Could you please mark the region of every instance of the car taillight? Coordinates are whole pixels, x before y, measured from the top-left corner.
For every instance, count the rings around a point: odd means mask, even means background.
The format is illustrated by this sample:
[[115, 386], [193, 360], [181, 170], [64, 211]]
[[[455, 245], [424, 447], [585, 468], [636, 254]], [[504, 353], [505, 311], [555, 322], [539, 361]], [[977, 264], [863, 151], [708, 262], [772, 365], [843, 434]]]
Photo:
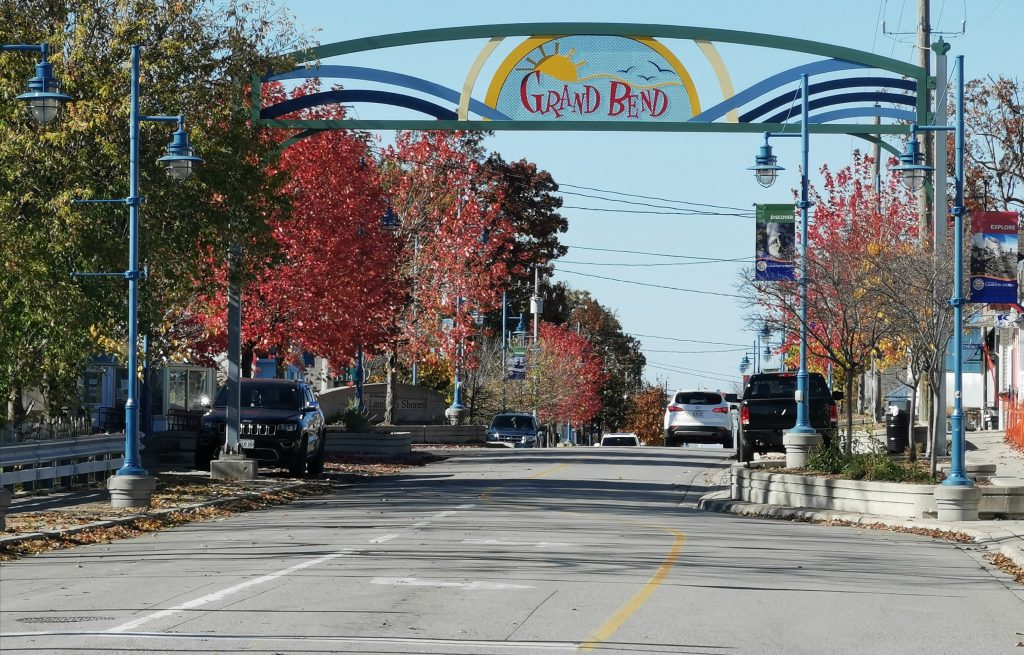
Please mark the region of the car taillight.
[[837, 405], [831, 404], [829, 406], [829, 412], [830, 420], [834, 422], [838, 422], [838, 409]]
[[748, 406], [744, 405], [741, 409], [740, 414], [741, 422], [746, 425], [750, 423], [750, 411]]
[[712, 409], [712, 413], [727, 414], [729, 410], [725, 407], [716, 407]]
[[669, 405], [668, 410], [670, 412], [676, 412], [683, 411], [683, 407], [675, 405]]

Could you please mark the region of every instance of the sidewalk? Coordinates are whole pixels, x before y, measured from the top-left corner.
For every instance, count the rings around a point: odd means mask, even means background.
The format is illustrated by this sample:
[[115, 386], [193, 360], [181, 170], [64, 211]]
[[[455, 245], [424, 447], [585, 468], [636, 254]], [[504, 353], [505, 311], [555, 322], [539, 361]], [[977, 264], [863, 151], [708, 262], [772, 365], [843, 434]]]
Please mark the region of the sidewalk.
[[[927, 533], [945, 533], [952, 536], [959, 534], [968, 537], [971, 541], [1007, 558], [1017, 567], [1024, 567], [1024, 519], [948, 522], [931, 519], [911, 519], [794, 507], [785, 507], [731, 500], [729, 490], [706, 494], [698, 503], [699, 509], [758, 517], [808, 521], [836, 525], [850, 525], [873, 526]], [[977, 463], [996, 463], [996, 476], [1003, 478], [1016, 478], [1019, 482], [1011, 481], [1024, 487], [1024, 454], [1006, 443], [1003, 431], [973, 431], [966, 433], [967, 448], [966, 459], [968, 466]]]

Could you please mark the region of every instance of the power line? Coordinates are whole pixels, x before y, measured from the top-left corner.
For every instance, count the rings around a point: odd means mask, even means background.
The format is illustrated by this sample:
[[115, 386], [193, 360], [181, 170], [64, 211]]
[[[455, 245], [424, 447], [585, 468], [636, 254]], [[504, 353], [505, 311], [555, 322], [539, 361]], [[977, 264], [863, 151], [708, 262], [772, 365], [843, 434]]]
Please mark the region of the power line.
[[701, 261], [681, 262], [641, 263], [592, 262], [573, 261], [558, 259], [557, 264], [604, 266], [627, 267], [644, 267], [677, 266], [722, 263], [751, 262], [750, 258], [744, 257], [745, 258], [725, 259], [708, 259]]
[[559, 209], [571, 209], [585, 211], [593, 211], [611, 213], [620, 213], [654, 215], [704, 216], [734, 216], [742, 218], [754, 218], [754, 213], [745, 214], [735, 213], [701, 212], [679, 210], [673, 211], [636, 210], [630, 209], [618, 209], [564, 205]]
[[[626, 204], [634, 206], [649, 207], [660, 209], [667, 209], [676, 210], [676, 213], [684, 213], [688, 215], [703, 215], [738, 216], [751, 217], [755, 214], [749, 210], [734, 208], [723, 208], [733, 210], [728, 212], [720, 212], [700, 211], [693, 209], [680, 208], [669, 205], [663, 205], [601, 196], [568, 191], [564, 191], [560, 189], [558, 193], [565, 195], [572, 195], [592, 199]], [[605, 191], [603, 193], [615, 194], [617, 192]]]
[[732, 380], [733, 378], [730, 374], [721, 372], [687, 368], [661, 362], [654, 362], [655, 365], [668, 368], [674, 368], [681, 372], [694, 372], [706, 374], [724, 378]]
[[720, 259], [698, 256], [681, 255], [628, 250], [578, 246], [566, 244], [562, 244], [570, 249], [585, 250], [603, 252], [608, 252], [622, 254], [631, 254], [669, 258], [688, 259], [693, 259], [705, 261], [719, 261], [723, 262], [734, 261], [747, 261], [751, 258], [727, 259]]
[[678, 204], [683, 204], [742, 212], [750, 212], [741, 208], [724, 206], [680, 200], [634, 194], [591, 187], [576, 185], [565, 183], [561, 183], [558, 187], [565, 187], [574, 188], [603, 193], [609, 193], [619, 195], [663, 202], [668, 202]]
[[636, 337], [658, 339], [682, 342], [715, 345], [733, 346], [738, 348], [742, 347], [745, 348], [749, 346], [749, 344], [740, 344], [720, 342], [696, 340], [690, 339], [639, 334], [635, 333], [631, 333], [627, 336]]
[[641, 352], [681, 354], [703, 354], [710, 353], [733, 352], [740, 352], [746, 349], [744, 348], [738, 348], [718, 349], [694, 351], [663, 350], [655, 349], [641, 348]]
[[735, 294], [730, 294], [721, 292], [700, 290], [667, 286], [650, 283], [645, 283], [608, 277], [574, 271], [558, 268], [558, 272], [611, 281], [647, 287], [669, 290], [724, 297], [741, 298], [745, 297]]

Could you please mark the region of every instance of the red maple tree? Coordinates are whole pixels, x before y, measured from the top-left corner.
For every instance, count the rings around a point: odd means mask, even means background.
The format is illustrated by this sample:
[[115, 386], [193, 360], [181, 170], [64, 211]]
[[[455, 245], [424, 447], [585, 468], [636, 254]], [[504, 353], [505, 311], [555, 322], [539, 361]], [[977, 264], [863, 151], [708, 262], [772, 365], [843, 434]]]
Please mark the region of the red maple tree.
[[[396, 241], [381, 222], [387, 208], [378, 168], [373, 164], [366, 135], [337, 130], [322, 132], [289, 145], [276, 165], [278, 174], [287, 177], [282, 189], [290, 203], [290, 212], [270, 212], [267, 221], [276, 249], [270, 254], [247, 257], [245, 267], [250, 273], [243, 292], [243, 346], [255, 352], [274, 353], [279, 361], [297, 361], [304, 351], [326, 357], [334, 367], [348, 365], [359, 344], [371, 352], [383, 346], [393, 334], [393, 317], [401, 304], [403, 291], [399, 280]], [[205, 299], [204, 322], [219, 336], [226, 330], [225, 298], [221, 295]], [[336, 106], [303, 111], [305, 118], [343, 118], [343, 109]], [[299, 97], [318, 88], [314, 80], [291, 93]], [[227, 272], [222, 265], [218, 273], [226, 286]], [[278, 88], [268, 91], [279, 95], [283, 92]]]
[[603, 359], [593, 351], [591, 344], [585, 337], [561, 325], [540, 322], [540, 345], [530, 358], [528, 369], [537, 389], [538, 415], [543, 422], [568, 421], [575, 425], [580, 425], [590, 422], [601, 410], [601, 390], [607, 378]]

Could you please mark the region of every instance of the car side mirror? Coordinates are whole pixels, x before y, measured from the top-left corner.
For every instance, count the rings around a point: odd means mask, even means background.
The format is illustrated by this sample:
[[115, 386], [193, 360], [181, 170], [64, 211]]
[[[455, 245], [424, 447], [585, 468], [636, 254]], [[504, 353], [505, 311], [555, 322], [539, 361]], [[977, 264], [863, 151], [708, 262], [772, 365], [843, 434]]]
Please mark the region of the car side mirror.
[[833, 391], [832, 396], [833, 400], [840, 401], [844, 399], [845, 395], [842, 391]]
[[727, 403], [734, 403], [738, 402], [738, 394], [732, 393], [727, 393], [723, 395]]

